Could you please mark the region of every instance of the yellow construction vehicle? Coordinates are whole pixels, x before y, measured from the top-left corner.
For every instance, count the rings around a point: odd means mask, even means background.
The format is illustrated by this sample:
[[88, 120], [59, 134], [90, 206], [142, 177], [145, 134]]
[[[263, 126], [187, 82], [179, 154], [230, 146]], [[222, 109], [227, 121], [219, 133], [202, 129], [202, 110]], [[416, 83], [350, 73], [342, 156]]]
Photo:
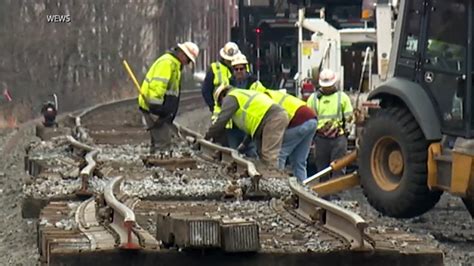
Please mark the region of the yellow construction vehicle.
[[[474, 0], [455, 0], [447, 1], [425, 0], [400, 0], [398, 15], [390, 59], [388, 78], [368, 95], [368, 100], [378, 100], [379, 108], [371, 109], [365, 122], [357, 151], [347, 157], [333, 163], [331, 167], [305, 182], [321, 195], [335, 193], [360, 183], [364, 193], [371, 205], [380, 212], [389, 216], [404, 218], [417, 216], [431, 209], [438, 201], [444, 191], [462, 198], [471, 215], [474, 216], [474, 103], [473, 72]], [[324, 183], [315, 184], [317, 177], [328, 173], [332, 168], [344, 166], [351, 161], [357, 160], [359, 172]]]

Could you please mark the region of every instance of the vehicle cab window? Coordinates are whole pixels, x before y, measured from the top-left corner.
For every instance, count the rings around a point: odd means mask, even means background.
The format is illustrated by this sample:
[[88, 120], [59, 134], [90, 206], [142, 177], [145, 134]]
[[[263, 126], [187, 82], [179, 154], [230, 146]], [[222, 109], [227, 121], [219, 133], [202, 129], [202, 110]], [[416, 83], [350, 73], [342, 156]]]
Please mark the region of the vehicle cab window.
[[465, 114], [467, 82], [467, 72], [468, 22], [467, 10], [468, 4], [466, 0], [443, 1], [444, 0], [433, 0], [428, 8], [429, 15], [426, 36], [423, 49], [424, 53], [422, 61], [422, 77], [424, 86], [428, 89], [436, 100], [437, 109], [439, 110], [442, 125], [444, 133], [460, 134], [465, 127]]

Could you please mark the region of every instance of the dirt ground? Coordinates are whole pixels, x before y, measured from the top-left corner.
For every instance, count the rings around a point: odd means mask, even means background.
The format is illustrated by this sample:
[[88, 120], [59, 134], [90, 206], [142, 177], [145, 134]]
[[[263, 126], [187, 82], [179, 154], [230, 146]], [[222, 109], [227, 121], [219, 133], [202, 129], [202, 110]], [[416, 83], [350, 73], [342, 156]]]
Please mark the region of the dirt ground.
[[[22, 186], [23, 180], [26, 176], [23, 163], [24, 147], [30, 140], [34, 139], [32, 127], [21, 130], [0, 130], [0, 149], [1, 153], [0, 170], [0, 218], [0, 265], [36, 265], [38, 257], [36, 242], [36, 220], [22, 219], [21, 214]], [[474, 265], [474, 234], [473, 221], [465, 210], [460, 200], [446, 194], [434, 209], [422, 216], [412, 219], [399, 220], [380, 216], [374, 209], [370, 207], [359, 189], [355, 189], [350, 191], [342, 193], [342, 198], [359, 202], [362, 216], [370, 221], [372, 225], [388, 226], [387, 225], [398, 227], [420, 235], [430, 235], [438, 241], [440, 247], [445, 253], [445, 265]], [[204, 133], [208, 125], [209, 110], [203, 109], [178, 117], [177, 122]]]

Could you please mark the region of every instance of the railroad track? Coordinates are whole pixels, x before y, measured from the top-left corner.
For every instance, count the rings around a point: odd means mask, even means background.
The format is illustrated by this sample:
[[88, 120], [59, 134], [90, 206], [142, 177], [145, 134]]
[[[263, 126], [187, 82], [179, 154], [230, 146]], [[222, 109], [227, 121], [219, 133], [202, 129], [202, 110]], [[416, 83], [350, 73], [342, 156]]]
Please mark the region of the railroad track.
[[[380, 236], [367, 233], [368, 222], [354, 212], [319, 198], [299, 184], [296, 179], [286, 176], [274, 177], [266, 171], [258, 169], [258, 165], [242, 157], [234, 150], [204, 140], [201, 134], [176, 124], [182, 138], [173, 151], [164, 151], [156, 156], [145, 153], [148, 138], [140, 122], [134, 98], [122, 101], [98, 106], [81, 112], [74, 119], [75, 138], [67, 136], [65, 141], [72, 151], [70, 160], [75, 161], [80, 185], [75, 191], [75, 195], [90, 197], [83, 201], [63, 202], [61, 197], [52, 200], [41, 212], [38, 227], [38, 246], [43, 264], [48, 265], [58, 264], [56, 257], [61, 258], [66, 254], [79, 256], [83, 251], [94, 252], [109, 250], [143, 250], [157, 252], [172, 251], [176, 248], [220, 249], [224, 252], [305, 252], [309, 250], [324, 252], [338, 250], [367, 251], [375, 249]], [[201, 97], [199, 91], [191, 91], [183, 95], [181, 102], [184, 113], [196, 109], [197, 98]], [[194, 193], [199, 195], [164, 195], [163, 187], [173, 188], [182, 185], [178, 192], [198, 186]], [[278, 181], [287, 185], [286, 190], [271, 198], [271, 185]], [[30, 163], [29, 168], [35, 169], [37, 176], [48, 167], [35, 167]], [[166, 175], [172, 174], [177, 183], [168, 183]], [[200, 193], [208, 187], [212, 187], [218, 192]], [[138, 194], [133, 192], [135, 187], [148, 193]], [[240, 201], [247, 198], [266, 199], [258, 201]], [[200, 180], [210, 180], [206, 186], [201, 185]], [[157, 194], [149, 195], [150, 190], [156, 190]], [[103, 187], [94, 187], [99, 182], [103, 183]], [[124, 157], [122, 161], [115, 161], [119, 157]], [[125, 136], [132, 136], [132, 140]]]

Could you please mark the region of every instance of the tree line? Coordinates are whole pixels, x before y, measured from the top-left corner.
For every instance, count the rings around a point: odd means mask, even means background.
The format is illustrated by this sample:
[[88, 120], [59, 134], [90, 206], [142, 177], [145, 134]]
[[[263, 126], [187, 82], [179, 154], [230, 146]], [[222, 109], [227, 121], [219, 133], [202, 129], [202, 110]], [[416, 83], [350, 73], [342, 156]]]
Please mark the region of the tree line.
[[[0, 4], [0, 87], [2, 91], [7, 87], [14, 101], [0, 100], [0, 125], [12, 116], [22, 121], [38, 116], [43, 102], [50, 99], [53, 93], [58, 95], [60, 111], [70, 111], [97, 103], [132, 96], [137, 94], [122, 67], [122, 60], [126, 59], [136, 72], [138, 80], [142, 79], [147, 69], [158, 55], [179, 42], [187, 40], [195, 40], [204, 49], [195, 68], [202, 71], [216, 56], [218, 48], [229, 39], [229, 24], [227, 11], [231, 10], [233, 0], [111, 0], [107, 1], [85, 0], [78, 1], [70, 0], [2, 0]], [[53, 15], [69, 15], [70, 21], [50, 22], [48, 18]], [[191, 75], [184, 75], [188, 81]], [[190, 74], [192, 70], [185, 71]]]

